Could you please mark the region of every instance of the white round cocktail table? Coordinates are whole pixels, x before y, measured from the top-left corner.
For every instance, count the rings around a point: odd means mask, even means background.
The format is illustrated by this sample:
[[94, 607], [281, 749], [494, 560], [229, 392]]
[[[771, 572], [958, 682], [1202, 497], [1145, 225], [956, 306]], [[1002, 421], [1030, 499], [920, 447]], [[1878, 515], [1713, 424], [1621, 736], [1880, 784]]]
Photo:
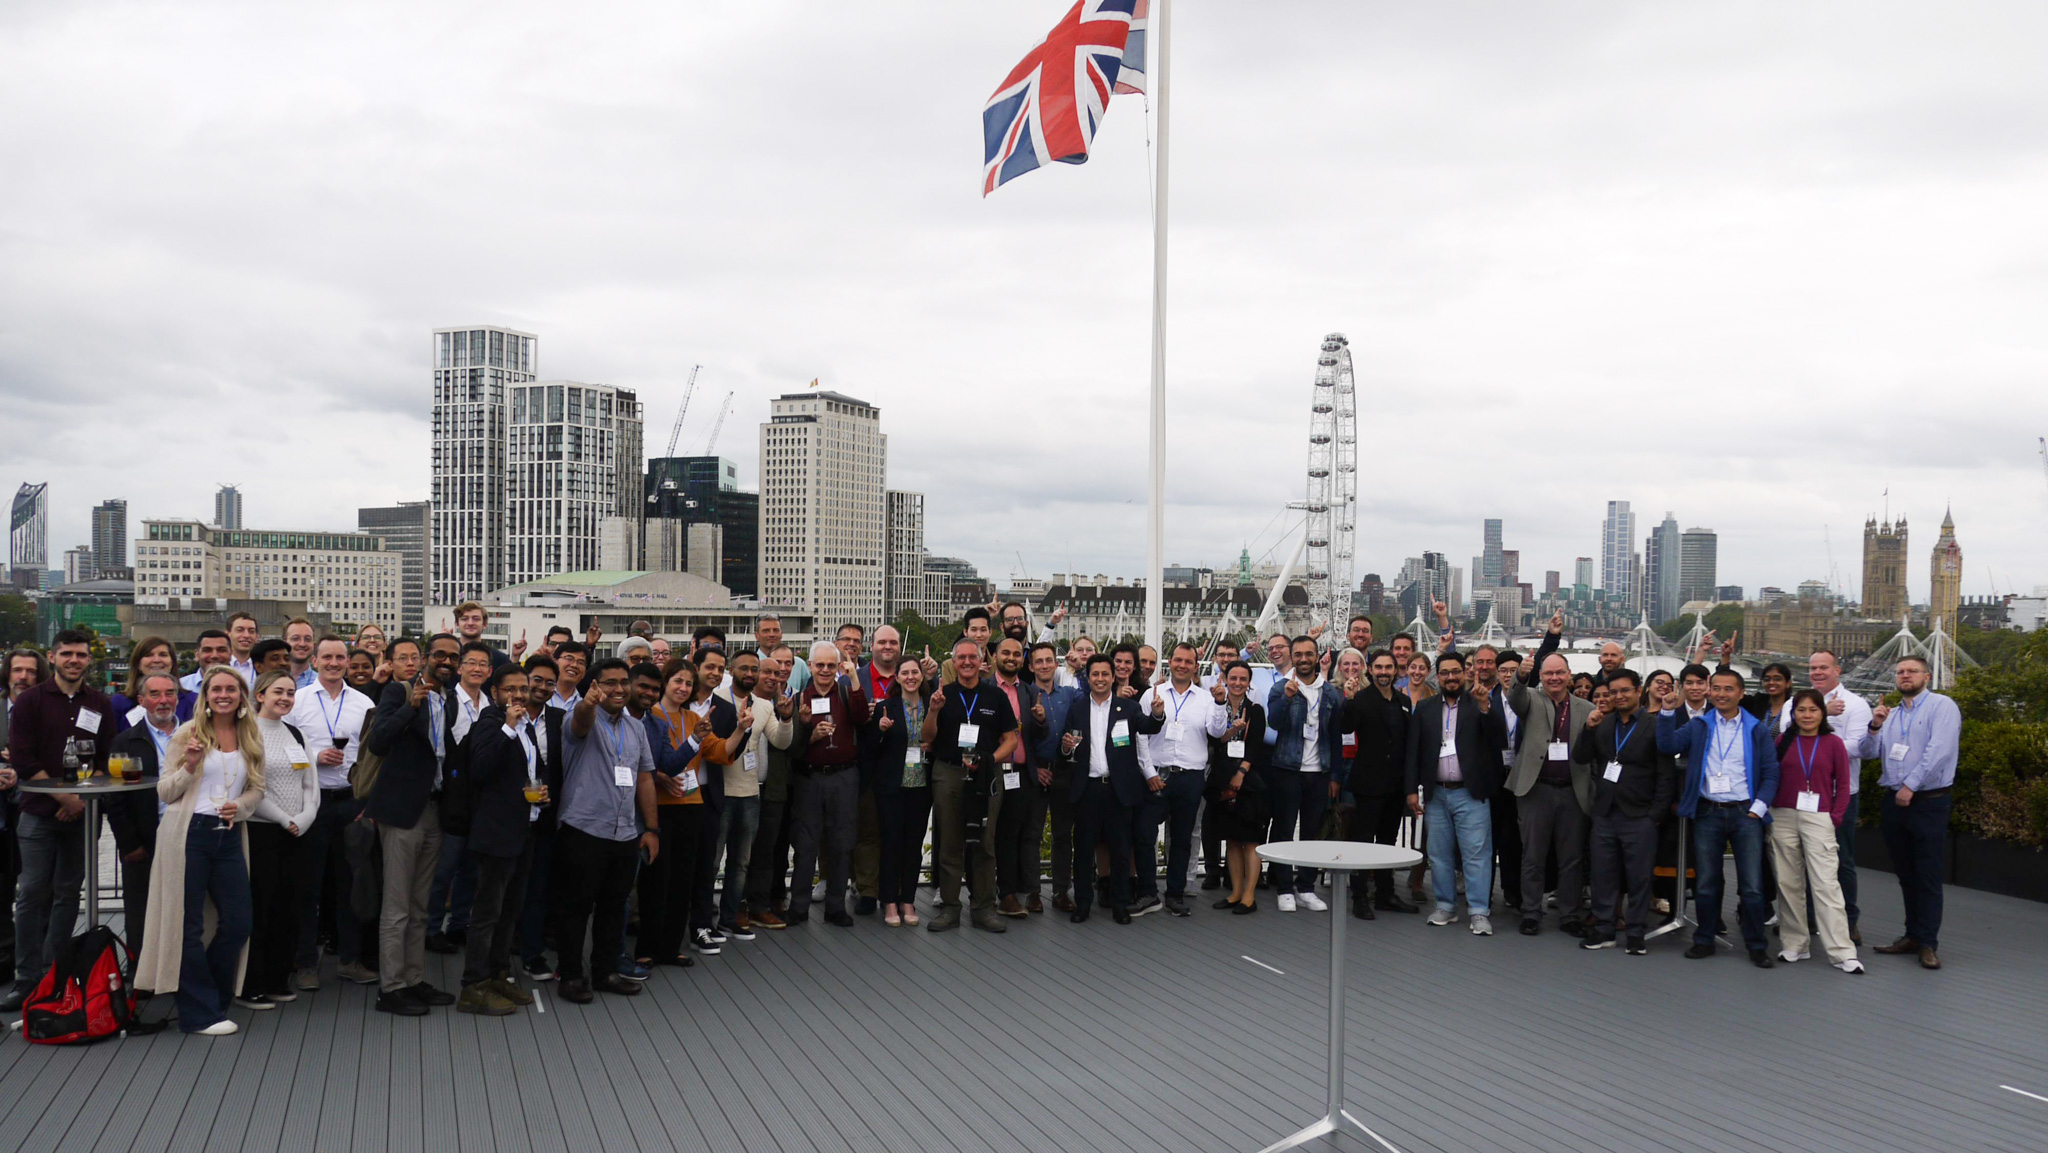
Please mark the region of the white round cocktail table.
[[1347, 1123], [1386, 1148], [1393, 1148], [1343, 1107], [1345, 1072], [1344, 1038], [1345, 1008], [1343, 977], [1346, 910], [1350, 874], [1355, 871], [1409, 868], [1423, 860], [1417, 850], [1373, 843], [1313, 840], [1272, 842], [1260, 846], [1257, 853], [1268, 862], [1328, 871], [1331, 875], [1331, 919], [1327, 1108], [1325, 1117], [1265, 1148], [1259, 1153], [1276, 1153], [1343, 1129]]

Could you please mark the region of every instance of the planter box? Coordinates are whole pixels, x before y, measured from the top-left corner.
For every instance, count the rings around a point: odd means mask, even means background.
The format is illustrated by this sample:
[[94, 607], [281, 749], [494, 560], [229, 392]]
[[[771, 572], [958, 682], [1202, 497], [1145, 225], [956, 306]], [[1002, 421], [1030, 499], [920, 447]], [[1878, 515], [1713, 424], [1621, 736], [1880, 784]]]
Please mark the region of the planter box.
[[[1951, 833], [1945, 883], [2048, 903], [2048, 853], [2011, 842]], [[1856, 858], [1859, 870], [1894, 871], [1879, 828], [1873, 824], [1858, 829]]]

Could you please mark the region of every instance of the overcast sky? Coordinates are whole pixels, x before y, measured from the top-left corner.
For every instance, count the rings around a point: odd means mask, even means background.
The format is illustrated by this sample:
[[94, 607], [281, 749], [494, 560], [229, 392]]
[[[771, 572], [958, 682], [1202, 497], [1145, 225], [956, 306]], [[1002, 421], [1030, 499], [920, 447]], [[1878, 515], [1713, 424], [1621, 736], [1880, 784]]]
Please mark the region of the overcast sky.
[[[242, 484], [250, 527], [353, 528], [355, 507], [426, 497], [431, 328], [491, 322], [538, 333], [541, 375], [638, 387], [658, 453], [692, 363], [705, 365], [680, 447], [699, 452], [724, 393], [737, 393], [719, 445], [751, 488], [768, 398], [813, 379], [882, 407], [891, 485], [927, 493], [930, 550], [969, 557], [990, 575], [1142, 571], [1150, 249], [1143, 104], [1117, 96], [1086, 166], [1054, 166], [980, 197], [980, 108], [1007, 71], [1066, 10], [1066, 0], [968, 4], [237, 4], [8, 4], [0, 21], [0, 400], [7, 414], [0, 483], [52, 482], [51, 562], [87, 536], [90, 505], [118, 495], [141, 517], [208, 516], [217, 482]], [[1722, 582], [1787, 587], [1837, 568], [1854, 595], [1866, 514], [1911, 516], [1911, 595], [1927, 596], [1927, 555], [1952, 498], [1972, 595], [2048, 581], [2041, 382], [2048, 377], [2048, 8], [2040, 4], [1258, 4], [1181, 0], [1174, 29], [1168, 560], [1220, 564], [1286, 550], [1284, 504], [1303, 495], [1310, 384], [1322, 334], [1348, 333], [1357, 362], [1363, 475], [1357, 571], [1386, 574], [1426, 547], [1468, 565], [1485, 516], [1502, 516], [1527, 580], [1596, 552], [1605, 500], [1631, 499], [1644, 531], [1665, 512], [1719, 531]]]

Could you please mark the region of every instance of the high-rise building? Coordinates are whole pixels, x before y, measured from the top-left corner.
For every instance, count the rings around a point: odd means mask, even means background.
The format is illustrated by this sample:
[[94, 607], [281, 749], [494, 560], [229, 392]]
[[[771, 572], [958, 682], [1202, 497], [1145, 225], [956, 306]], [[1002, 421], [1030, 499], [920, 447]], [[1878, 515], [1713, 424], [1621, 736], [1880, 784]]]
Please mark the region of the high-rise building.
[[243, 527], [243, 496], [236, 485], [220, 485], [217, 490], [214, 501], [213, 527], [229, 530], [237, 530]]
[[400, 559], [399, 628], [416, 635], [425, 635], [425, 615], [429, 586], [427, 562], [433, 519], [432, 504], [426, 500], [358, 509], [358, 529], [382, 540], [384, 549], [396, 553]]
[[1496, 587], [1504, 582], [1502, 519], [1496, 518], [1483, 519], [1483, 552], [1473, 571], [1473, 589]]
[[836, 392], [806, 390], [773, 399], [770, 418], [759, 430], [762, 483], [759, 520], [761, 597], [767, 603], [796, 608], [819, 619], [821, 629], [849, 621], [872, 627], [882, 622], [884, 610], [886, 439], [879, 426], [879, 408]]
[[1382, 579], [1378, 573], [1366, 573], [1362, 579], [1360, 591], [1362, 603], [1361, 610], [1370, 615], [1380, 615], [1385, 609], [1385, 589]]
[[1679, 601], [1681, 605], [1693, 601], [1712, 601], [1717, 599], [1717, 535], [1712, 529], [1692, 528], [1681, 533], [1679, 556]]
[[48, 566], [48, 484], [23, 483], [13, 498], [10, 521], [9, 562], [13, 580], [18, 588], [38, 587]]
[[174, 598], [222, 598], [304, 602], [310, 611], [329, 615], [335, 623], [376, 624], [390, 635], [399, 630], [402, 560], [370, 533], [223, 530], [191, 520], [144, 520], [135, 550], [135, 603], [165, 606]]
[[69, 585], [96, 579], [97, 573], [93, 552], [89, 546], [81, 545], [65, 551], [63, 558], [63, 583]]
[[1447, 608], [1455, 614], [1468, 605], [1464, 584], [1466, 570], [1458, 566], [1451, 566], [1449, 570], [1448, 594], [1445, 600]]
[[1561, 575], [1559, 570], [1545, 570], [1544, 592], [1545, 598], [1554, 599], [1559, 595], [1561, 586]]
[[[507, 418], [510, 386], [532, 383], [537, 373], [536, 336], [493, 326], [435, 329], [433, 339], [431, 539], [429, 568], [432, 603], [453, 605], [507, 585], [507, 455], [511, 430]], [[540, 489], [554, 493], [568, 465], [566, 443], [542, 444], [534, 450], [542, 459]], [[566, 426], [557, 413], [557, 431]]]
[[1930, 616], [1940, 621], [1944, 629], [1953, 632], [1958, 626], [1957, 614], [1961, 601], [1962, 554], [1955, 536], [1952, 510], [1945, 510], [1939, 538], [1932, 552], [1929, 607]]
[[1574, 584], [1577, 589], [1589, 591], [1594, 587], [1593, 580], [1594, 567], [1592, 558], [1586, 557], [1576, 557], [1574, 567]]
[[759, 589], [759, 494], [739, 489], [736, 463], [721, 456], [687, 456], [651, 459], [646, 466], [645, 487], [647, 515], [693, 524], [714, 524], [720, 529], [721, 572], [699, 574], [726, 586], [735, 596], [754, 597]]
[[1894, 523], [1879, 524], [1875, 517], [1866, 520], [1862, 559], [1863, 577], [1861, 610], [1864, 617], [1895, 621], [1901, 619], [1909, 604], [1906, 581], [1908, 529], [1906, 519], [1903, 515]]
[[922, 612], [924, 597], [924, 570], [925, 505], [923, 493], [886, 490], [885, 591], [884, 617], [892, 622], [904, 611]]
[[1601, 587], [1613, 598], [1633, 609], [1638, 603], [1634, 569], [1638, 562], [1634, 549], [1636, 534], [1636, 520], [1628, 501], [1609, 501], [1602, 529], [1602, 546], [1600, 560]]
[[1502, 550], [1500, 554], [1500, 566], [1498, 586], [1514, 586], [1520, 583], [1519, 569], [1520, 555], [1519, 550]]
[[637, 543], [644, 518], [642, 416], [635, 391], [606, 384], [552, 381], [510, 386], [504, 494], [505, 542], [503, 585], [516, 585], [564, 573], [596, 570], [601, 564], [601, 526], [608, 517], [629, 520], [628, 538]]
[[92, 510], [92, 550], [95, 574], [104, 574], [127, 567], [127, 501], [120, 499], [111, 499], [102, 502]]
[[1680, 561], [1681, 531], [1673, 514], [1668, 510], [1663, 521], [1651, 530], [1646, 540], [1644, 563], [1648, 618], [1652, 624], [1659, 624], [1676, 616], [1684, 599], [1680, 594]]

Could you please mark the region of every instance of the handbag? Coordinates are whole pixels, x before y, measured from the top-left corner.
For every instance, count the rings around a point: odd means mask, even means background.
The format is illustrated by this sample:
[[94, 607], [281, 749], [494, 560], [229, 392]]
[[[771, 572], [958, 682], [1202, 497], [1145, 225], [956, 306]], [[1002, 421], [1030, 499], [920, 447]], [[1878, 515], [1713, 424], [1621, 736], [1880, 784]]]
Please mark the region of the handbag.
[[348, 778], [355, 800], [367, 799], [374, 787], [381, 766], [382, 756], [372, 751], [368, 745], [367, 738], [376, 714], [374, 707], [366, 712], [357, 738], [360, 743], [356, 761], [350, 770]]

